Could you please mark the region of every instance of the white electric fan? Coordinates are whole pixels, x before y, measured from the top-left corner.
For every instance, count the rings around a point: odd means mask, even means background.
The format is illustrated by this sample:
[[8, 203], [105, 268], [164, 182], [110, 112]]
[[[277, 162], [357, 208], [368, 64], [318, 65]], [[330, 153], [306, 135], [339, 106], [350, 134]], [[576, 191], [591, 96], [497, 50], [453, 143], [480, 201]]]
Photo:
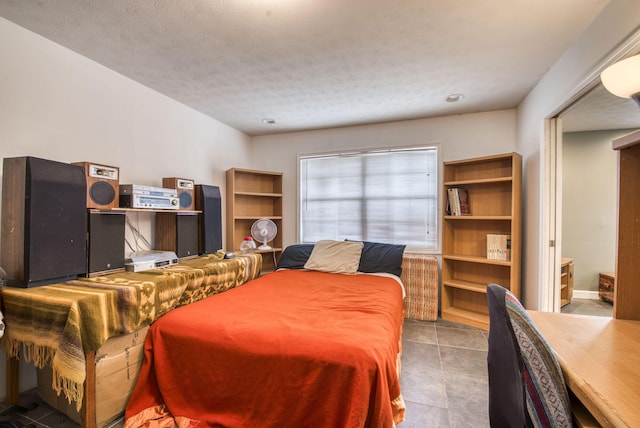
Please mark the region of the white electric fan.
[[266, 218], [261, 218], [254, 222], [251, 228], [251, 233], [254, 240], [263, 243], [257, 248], [260, 250], [272, 250], [272, 247], [268, 245], [268, 242], [272, 241], [275, 237], [277, 233], [277, 227], [275, 223], [271, 220]]

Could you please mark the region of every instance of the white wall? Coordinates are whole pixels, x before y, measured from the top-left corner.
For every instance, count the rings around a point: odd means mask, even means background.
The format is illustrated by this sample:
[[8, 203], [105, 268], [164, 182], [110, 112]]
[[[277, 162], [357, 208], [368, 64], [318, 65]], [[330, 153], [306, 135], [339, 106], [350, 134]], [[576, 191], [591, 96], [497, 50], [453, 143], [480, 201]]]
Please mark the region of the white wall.
[[562, 256], [574, 258], [574, 290], [598, 292], [599, 272], [615, 273], [617, 210], [617, 151], [612, 150], [612, 140], [631, 131], [577, 132], [564, 134], [562, 144], [562, 237], [561, 242]]
[[[120, 182], [160, 186], [163, 177], [176, 177], [192, 178], [198, 183], [220, 186], [224, 196], [225, 170], [232, 167], [250, 167], [250, 145], [248, 136], [189, 108], [46, 39], [0, 18], [0, 158], [29, 155], [63, 162], [90, 161], [120, 167]], [[33, 369], [22, 364], [21, 390], [36, 387]], [[153, 240], [151, 214], [140, 214], [140, 224], [147, 238]], [[5, 397], [5, 355], [2, 351], [0, 359], [0, 397]]]
[[368, 148], [401, 147], [438, 144], [440, 148], [440, 160], [445, 161], [503, 153], [515, 151], [516, 134], [515, 121], [515, 109], [499, 111], [395, 122], [312, 131], [280, 134], [252, 138], [254, 160], [253, 164], [259, 169], [283, 172], [283, 218], [283, 243], [287, 245], [297, 242], [297, 158], [298, 154], [323, 153]]
[[547, 195], [544, 183], [545, 173], [545, 157], [547, 153], [544, 120], [557, 114], [559, 110], [585, 80], [598, 77], [592, 73], [615, 48], [640, 27], [640, 2], [636, 0], [612, 0], [580, 38], [568, 48], [565, 53], [519, 106], [517, 112], [517, 151], [523, 155], [524, 167], [523, 193], [525, 202], [523, 252], [523, 278], [522, 301], [528, 309], [551, 310], [550, 303], [542, 289], [550, 288], [541, 273], [547, 269], [543, 248], [545, 236], [544, 231], [546, 224], [544, 217]]

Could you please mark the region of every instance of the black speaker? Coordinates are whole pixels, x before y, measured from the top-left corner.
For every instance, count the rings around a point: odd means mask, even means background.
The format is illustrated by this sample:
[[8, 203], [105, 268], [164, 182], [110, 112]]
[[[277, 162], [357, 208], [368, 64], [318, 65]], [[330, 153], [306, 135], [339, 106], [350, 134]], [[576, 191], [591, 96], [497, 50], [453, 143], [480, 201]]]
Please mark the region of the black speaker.
[[208, 185], [195, 185], [195, 209], [203, 212], [198, 215], [199, 223], [198, 248], [199, 254], [210, 254], [222, 249], [222, 217], [221, 196], [219, 187]]
[[2, 258], [0, 264], [8, 274], [9, 286], [31, 287], [74, 279], [86, 273], [86, 235], [87, 231], [86, 208], [86, 185], [84, 169], [80, 166], [32, 157], [18, 157], [3, 159], [1, 250]]
[[125, 223], [126, 217], [125, 213], [117, 212], [93, 212], [89, 214], [88, 226], [89, 224], [88, 245], [88, 276], [94, 276], [111, 272], [124, 270]]
[[156, 236], [155, 249], [175, 252], [178, 258], [190, 257], [198, 255], [198, 217], [194, 214], [189, 214], [167, 213], [163, 212], [156, 214], [155, 220], [156, 224]]

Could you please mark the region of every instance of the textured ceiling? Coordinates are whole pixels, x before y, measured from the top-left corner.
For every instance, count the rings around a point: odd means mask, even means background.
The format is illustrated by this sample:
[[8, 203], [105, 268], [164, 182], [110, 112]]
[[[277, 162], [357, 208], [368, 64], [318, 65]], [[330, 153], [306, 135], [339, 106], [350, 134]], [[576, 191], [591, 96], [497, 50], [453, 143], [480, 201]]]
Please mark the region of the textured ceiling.
[[[0, 16], [56, 42], [249, 135], [264, 134], [511, 108], [515, 107], [607, 4], [608, 0], [206, 0], [0, 0]], [[465, 93], [463, 101], [449, 104], [444, 99], [451, 93]], [[271, 126], [261, 122], [265, 117], [277, 122]]]
[[562, 127], [564, 132], [593, 131], [617, 129], [636, 129], [640, 128], [640, 108], [633, 100], [625, 98], [620, 98], [611, 94], [600, 84], [590, 91], [559, 116], [562, 118]]

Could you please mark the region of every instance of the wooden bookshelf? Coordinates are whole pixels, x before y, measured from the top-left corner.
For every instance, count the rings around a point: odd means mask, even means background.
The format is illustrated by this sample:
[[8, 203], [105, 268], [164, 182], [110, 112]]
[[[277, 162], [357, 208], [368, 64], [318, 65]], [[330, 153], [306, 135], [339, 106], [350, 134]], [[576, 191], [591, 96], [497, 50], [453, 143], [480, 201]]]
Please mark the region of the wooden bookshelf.
[[[269, 244], [274, 250], [262, 251], [256, 251], [262, 254], [263, 264], [263, 272], [273, 271], [282, 251], [282, 173], [235, 168], [226, 171], [226, 210], [227, 218], [226, 223], [227, 229], [226, 233], [227, 249], [231, 251], [238, 251], [241, 241], [247, 236], [251, 236], [251, 227], [255, 221], [261, 218], [271, 219], [276, 225], [278, 230], [275, 239]], [[258, 246], [262, 243], [256, 242]]]
[[[485, 329], [489, 328], [489, 320], [486, 293], [488, 283], [496, 283], [510, 290], [516, 297], [520, 298], [521, 252], [521, 208], [522, 158], [517, 152], [449, 162], [444, 162], [444, 207], [447, 206], [448, 189], [455, 187], [466, 189], [469, 195], [470, 215], [450, 215], [445, 212], [443, 216], [443, 235], [442, 304], [441, 315], [443, 319], [466, 324]], [[503, 234], [511, 236], [510, 260], [487, 259], [487, 234]]]

